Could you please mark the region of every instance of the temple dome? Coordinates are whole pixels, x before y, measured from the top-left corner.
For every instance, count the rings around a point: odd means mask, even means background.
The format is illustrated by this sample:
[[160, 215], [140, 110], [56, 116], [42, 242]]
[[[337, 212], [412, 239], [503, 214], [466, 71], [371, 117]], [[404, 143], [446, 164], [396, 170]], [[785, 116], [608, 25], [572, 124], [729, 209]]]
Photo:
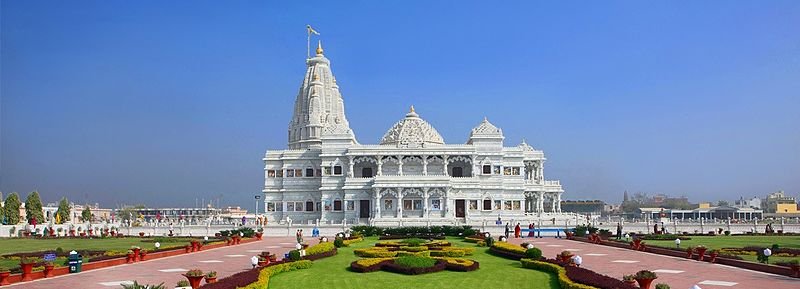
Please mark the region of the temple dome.
[[426, 121], [420, 118], [412, 106], [405, 118], [397, 122], [393, 127], [389, 129], [383, 137], [380, 143], [382, 145], [395, 145], [399, 147], [424, 147], [430, 145], [440, 145], [445, 143], [440, 134]]

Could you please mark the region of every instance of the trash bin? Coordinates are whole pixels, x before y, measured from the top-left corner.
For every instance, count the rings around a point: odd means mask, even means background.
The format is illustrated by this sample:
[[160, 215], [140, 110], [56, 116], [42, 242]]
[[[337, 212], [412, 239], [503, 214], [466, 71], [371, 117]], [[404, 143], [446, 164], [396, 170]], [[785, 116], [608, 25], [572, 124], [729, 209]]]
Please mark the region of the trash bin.
[[68, 257], [69, 273], [77, 273], [81, 272], [82, 268], [82, 256], [75, 251], [71, 251], [69, 256]]

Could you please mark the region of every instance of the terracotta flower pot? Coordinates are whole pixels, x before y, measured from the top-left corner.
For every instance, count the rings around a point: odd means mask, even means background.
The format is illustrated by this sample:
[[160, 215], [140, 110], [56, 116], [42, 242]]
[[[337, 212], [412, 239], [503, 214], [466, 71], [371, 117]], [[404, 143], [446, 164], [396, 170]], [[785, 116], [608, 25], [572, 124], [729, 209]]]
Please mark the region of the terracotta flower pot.
[[9, 285], [10, 283], [8, 280], [9, 275], [10, 277], [10, 272], [6, 271], [7, 272], [0, 272], [0, 286], [5, 285]]
[[561, 261], [566, 263], [570, 262], [570, 261], [573, 256], [574, 255], [566, 255], [568, 256], [562, 255], [558, 255], [558, 257], [559, 257]]
[[636, 286], [636, 282], [637, 284], [636, 280], [623, 280], [626, 284], [634, 286]]
[[144, 261], [147, 255], [147, 252], [143, 251], [140, 254], [140, 260], [143, 261]]
[[698, 259], [696, 260], [701, 261], [702, 261], [704, 257], [704, 253], [705, 253], [707, 249], [705, 248], [697, 248]]
[[200, 284], [204, 277], [205, 276], [188, 276], [184, 274], [183, 274], [188, 280], [190, 284], [190, 286], [194, 289], [196, 289], [200, 287]]
[[192, 246], [190, 245], [186, 245], [185, 248], [185, 253], [190, 253], [192, 250]]
[[233, 239], [227, 239], [226, 241], [226, 245], [228, 246], [232, 245]]
[[718, 253], [714, 252], [709, 255], [710, 259], [709, 262], [711, 263], [715, 263], [716, 258], [718, 255]]
[[44, 269], [44, 277], [46, 278], [53, 277], [53, 273], [54, 265], [52, 264], [45, 264]]
[[91, 236], [93, 235], [93, 230], [91, 229], [89, 230], [88, 231], [88, 235]]
[[139, 261], [139, 258], [141, 250], [140, 248], [135, 248], [133, 249], [134, 255], [134, 261]]
[[261, 232], [257, 233], [256, 232], [255, 236], [257, 240], [262, 240], [263, 233], [259, 233]]
[[645, 289], [649, 289], [654, 279], [655, 278], [637, 278], [636, 281], [639, 285], [640, 288]]
[[691, 248], [687, 248], [686, 253], [687, 251], [687, 257], [688, 259], [692, 259], [693, 251], [695, 251]]
[[127, 263], [133, 263], [134, 261], [134, 254], [132, 253], [128, 254], [127, 253], [126, 262]]
[[69, 230], [69, 234], [71, 237], [75, 237], [75, 230]]
[[207, 283], [216, 283], [217, 281], [217, 277], [205, 277], [206, 284]]
[[32, 276], [31, 275], [34, 264], [35, 263], [30, 263], [26, 264], [20, 264], [20, 265], [22, 272], [22, 280], [20, 280], [24, 282], [26, 281], [30, 281], [32, 280]]
[[268, 265], [269, 263], [269, 261], [267, 260], [259, 260], [258, 262], [258, 266], [260, 267], [264, 267]]
[[633, 239], [634, 246], [633, 250], [638, 250], [642, 241], [641, 239], [635, 239], [634, 241]]

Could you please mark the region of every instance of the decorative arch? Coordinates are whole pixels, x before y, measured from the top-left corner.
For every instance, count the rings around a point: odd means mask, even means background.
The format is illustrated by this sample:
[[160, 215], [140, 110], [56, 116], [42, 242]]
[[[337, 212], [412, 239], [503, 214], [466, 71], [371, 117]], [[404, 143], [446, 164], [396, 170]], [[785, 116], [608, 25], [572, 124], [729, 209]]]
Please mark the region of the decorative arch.
[[412, 196], [423, 197], [423, 192], [421, 189], [417, 188], [404, 188], [402, 194], [404, 196]]

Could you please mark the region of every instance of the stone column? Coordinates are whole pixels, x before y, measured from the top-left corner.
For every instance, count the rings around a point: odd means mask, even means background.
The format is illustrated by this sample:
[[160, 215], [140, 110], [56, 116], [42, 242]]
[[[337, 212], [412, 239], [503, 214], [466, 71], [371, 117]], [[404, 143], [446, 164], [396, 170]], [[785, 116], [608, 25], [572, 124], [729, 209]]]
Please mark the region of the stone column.
[[353, 178], [354, 176], [354, 158], [353, 156], [349, 156], [349, 166], [348, 177]]
[[429, 193], [428, 195], [429, 188], [425, 187], [421, 189], [423, 190], [423, 217], [427, 217], [428, 215], [428, 210], [429, 204], [428, 206], [429, 200]]
[[537, 211], [541, 214], [542, 213], [544, 213], [544, 192], [539, 192], [538, 207]]
[[447, 169], [449, 161], [447, 155], [443, 155], [442, 157], [443, 163], [443, 172], [445, 176], [449, 176], [448, 169]]
[[403, 165], [402, 156], [399, 156], [398, 159], [398, 174], [401, 176], [403, 176]]
[[471, 170], [470, 177], [474, 177], [478, 171], [478, 167], [477, 169], [478, 164], [476, 164], [477, 158], [477, 156], [476, 155], [472, 155], [471, 158]]
[[403, 188], [398, 188], [397, 191], [398, 208], [397, 209], [397, 218], [402, 218], [403, 210], [403, 191], [402, 193]]
[[381, 176], [382, 174], [382, 158], [379, 156], [377, 156], [377, 170], [376, 174], [377, 176]]
[[427, 175], [427, 167], [428, 163], [427, 159], [427, 155], [423, 155], [422, 157], [423, 169], [423, 175]]
[[558, 213], [561, 213], [561, 197], [562, 193], [558, 193], [557, 196], [557, 200], [556, 204], [557, 204], [556, 208]]

